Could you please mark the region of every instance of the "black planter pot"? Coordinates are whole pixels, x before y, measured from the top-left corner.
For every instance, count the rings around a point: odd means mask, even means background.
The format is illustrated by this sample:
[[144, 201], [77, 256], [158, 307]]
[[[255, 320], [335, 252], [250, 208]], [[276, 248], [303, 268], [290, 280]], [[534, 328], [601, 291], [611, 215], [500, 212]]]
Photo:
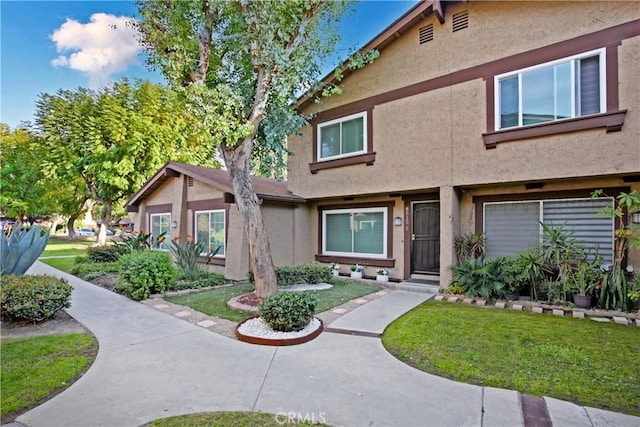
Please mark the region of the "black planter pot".
[[584, 295], [575, 294], [574, 297], [574, 302], [577, 308], [580, 308], [587, 309], [591, 307], [592, 296], [590, 294]]

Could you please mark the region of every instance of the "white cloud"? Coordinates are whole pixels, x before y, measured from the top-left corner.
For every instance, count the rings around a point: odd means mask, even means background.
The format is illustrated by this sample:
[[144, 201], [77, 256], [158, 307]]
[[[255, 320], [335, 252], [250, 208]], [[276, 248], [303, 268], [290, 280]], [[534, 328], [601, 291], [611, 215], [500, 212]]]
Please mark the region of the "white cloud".
[[57, 52], [63, 53], [50, 62], [54, 67], [65, 67], [86, 73], [89, 77], [91, 86], [96, 87], [107, 82], [112, 74], [124, 71], [131, 65], [136, 63], [141, 47], [138, 41], [138, 33], [129, 23], [133, 19], [123, 16], [117, 17], [113, 15], [102, 13], [95, 13], [90, 18], [90, 22], [85, 24], [69, 19], [49, 37], [56, 43]]

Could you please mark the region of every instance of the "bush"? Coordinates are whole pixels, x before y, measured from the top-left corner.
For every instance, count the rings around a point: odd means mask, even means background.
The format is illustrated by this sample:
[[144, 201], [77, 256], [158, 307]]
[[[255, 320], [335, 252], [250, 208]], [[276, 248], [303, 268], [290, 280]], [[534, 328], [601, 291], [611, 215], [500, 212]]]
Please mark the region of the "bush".
[[99, 246], [93, 247], [89, 247], [87, 250], [87, 254], [90, 261], [95, 262], [114, 262], [124, 255], [132, 251], [123, 245], [114, 244], [114, 245]]
[[[294, 266], [288, 266], [276, 267], [277, 284], [280, 286], [289, 286], [297, 284], [315, 284], [323, 282], [328, 282], [332, 276], [331, 269], [328, 267], [315, 262], [309, 264]], [[249, 271], [248, 275], [250, 282], [254, 284], [254, 277], [253, 272]]]
[[97, 277], [96, 275], [100, 273], [117, 272], [119, 271], [119, 262], [93, 262], [83, 257], [83, 259], [77, 258], [70, 270], [70, 274], [77, 276], [86, 280], [92, 280], [87, 277]]
[[279, 292], [267, 298], [259, 307], [260, 316], [273, 330], [284, 332], [298, 331], [304, 328], [311, 320], [315, 312], [316, 300], [315, 296], [311, 294], [300, 292]]
[[171, 288], [175, 290], [194, 289], [215, 286], [219, 286], [228, 283], [228, 280], [222, 275], [216, 273], [212, 273], [200, 272], [202, 273], [198, 279], [189, 281], [185, 280], [185, 281], [177, 283]]
[[0, 304], [2, 317], [7, 316], [16, 320], [22, 319], [36, 322], [45, 320], [52, 316], [61, 309], [71, 307], [70, 299], [72, 288], [66, 280], [44, 275], [8, 275], [2, 277], [2, 283], [0, 283]]
[[133, 299], [137, 300], [146, 299], [153, 293], [164, 293], [170, 286], [175, 277], [176, 273], [175, 268], [168, 252], [150, 251], [137, 251], [132, 253], [125, 255], [119, 261], [120, 267], [119, 271], [122, 284], [120, 288], [130, 294]]
[[464, 290], [464, 294], [473, 297], [481, 297], [488, 300], [498, 299], [504, 297], [505, 293], [505, 288], [503, 267], [505, 263], [505, 258], [498, 258], [489, 260], [485, 259], [484, 254], [476, 259], [472, 258], [468, 258], [459, 265], [451, 267], [453, 274], [451, 285], [458, 285]]

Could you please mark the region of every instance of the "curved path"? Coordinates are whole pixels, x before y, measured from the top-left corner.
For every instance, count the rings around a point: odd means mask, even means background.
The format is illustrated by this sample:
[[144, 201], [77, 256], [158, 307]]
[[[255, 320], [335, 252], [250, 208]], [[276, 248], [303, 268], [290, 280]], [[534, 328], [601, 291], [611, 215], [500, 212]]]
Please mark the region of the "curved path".
[[[270, 347], [256, 346], [227, 338], [123, 297], [37, 262], [29, 272], [33, 274], [47, 274], [65, 277], [75, 287], [69, 314], [89, 328], [99, 340], [100, 348], [95, 362], [85, 375], [68, 389], [42, 405], [18, 417], [17, 422], [32, 426], [138, 426], [157, 418], [196, 412], [228, 410], [256, 411], [280, 414], [278, 420], [285, 421], [287, 417], [325, 422], [335, 426], [503, 426], [524, 425], [522, 406], [517, 392], [458, 383], [416, 370], [400, 362], [386, 352], [378, 338], [326, 332], [311, 342], [294, 347]], [[640, 426], [640, 418], [593, 409], [545, 398], [553, 425], [597, 426], [601, 425]], [[374, 323], [390, 321], [383, 304], [406, 311], [429, 296], [397, 291], [355, 310], [330, 325], [336, 332], [367, 327], [367, 319]]]

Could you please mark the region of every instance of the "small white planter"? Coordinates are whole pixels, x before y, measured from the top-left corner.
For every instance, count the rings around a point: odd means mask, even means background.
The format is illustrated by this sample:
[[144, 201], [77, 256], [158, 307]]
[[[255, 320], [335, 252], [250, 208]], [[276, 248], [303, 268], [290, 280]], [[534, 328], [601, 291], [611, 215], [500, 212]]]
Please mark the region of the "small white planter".
[[350, 278], [362, 279], [362, 272], [353, 271], [352, 270]]
[[334, 277], [338, 277], [339, 275], [339, 270], [332, 270], [332, 274]]
[[389, 276], [387, 275], [376, 275], [376, 281], [383, 282], [388, 282], [389, 280]]

